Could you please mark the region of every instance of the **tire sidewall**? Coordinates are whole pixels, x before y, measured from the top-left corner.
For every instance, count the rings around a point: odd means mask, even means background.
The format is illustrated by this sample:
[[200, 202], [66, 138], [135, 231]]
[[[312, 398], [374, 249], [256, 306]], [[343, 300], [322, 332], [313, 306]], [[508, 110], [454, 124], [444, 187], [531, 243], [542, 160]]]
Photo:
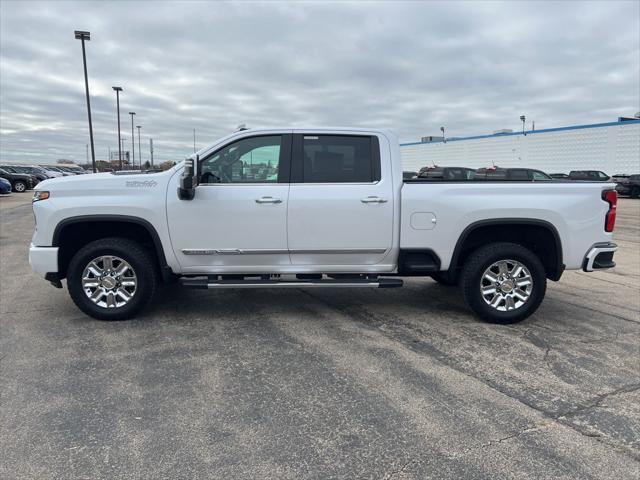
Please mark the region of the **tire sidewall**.
[[[67, 272], [67, 282], [69, 293], [76, 305], [85, 313], [94, 318], [102, 320], [123, 320], [131, 318], [148, 303], [155, 290], [156, 277], [153, 268], [149, 268], [150, 264], [148, 253], [134, 242], [122, 239], [117, 239], [118, 241], [111, 244], [105, 239], [90, 243], [77, 252], [70, 262]], [[136, 292], [132, 299], [124, 306], [115, 308], [104, 308], [95, 304], [87, 297], [82, 286], [82, 275], [87, 265], [94, 259], [104, 255], [113, 255], [121, 258], [130, 264], [136, 275], [138, 284]]]
[[[541, 261], [534, 253], [520, 245], [508, 243], [495, 244], [492, 249], [482, 248], [472, 255], [479, 255], [482, 259], [476, 259], [467, 271], [466, 268], [463, 277], [463, 285], [465, 301], [482, 319], [491, 323], [504, 324], [516, 323], [525, 319], [537, 310], [546, 292], [546, 273]], [[530, 272], [533, 283], [532, 292], [527, 302], [521, 307], [511, 311], [504, 312], [496, 310], [485, 302], [480, 290], [481, 279], [486, 269], [499, 260], [514, 260], [523, 264]]]
[[[19, 193], [21, 193], [27, 190], [27, 186], [26, 183], [20, 180], [19, 180], [14, 183], [14, 190]], [[19, 188], [19, 186], [20, 185], [23, 187]]]

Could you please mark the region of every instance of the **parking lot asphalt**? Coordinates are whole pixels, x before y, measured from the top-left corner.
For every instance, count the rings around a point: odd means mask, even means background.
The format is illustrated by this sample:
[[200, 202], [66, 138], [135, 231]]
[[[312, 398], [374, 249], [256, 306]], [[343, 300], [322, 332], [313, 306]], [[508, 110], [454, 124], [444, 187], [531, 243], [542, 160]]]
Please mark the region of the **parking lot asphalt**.
[[550, 282], [545, 302], [535, 315], [518, 325], [500, 326], [481, 323], [467, 310], [457, 289], [443, 287], [428, 279], [409, 279], [403, 289], [198, 291], [173, 285], [162, 290], [149, 310], [137, 320], [111, 323], [92, 320], [75, 308], [65, 290], [56, 289], [31, 272], [26, 256], [33, 223], [28, 193], [0, 199], [1, 434], [0, 477], [8, 479], [185, 478], [359, 479], [476, 478], [639, 478], [640, 463], [640, 200], [620, 200], [615, 242], [619, 244], [616, 269], [598, 273], [567, 272], [559, 283]]

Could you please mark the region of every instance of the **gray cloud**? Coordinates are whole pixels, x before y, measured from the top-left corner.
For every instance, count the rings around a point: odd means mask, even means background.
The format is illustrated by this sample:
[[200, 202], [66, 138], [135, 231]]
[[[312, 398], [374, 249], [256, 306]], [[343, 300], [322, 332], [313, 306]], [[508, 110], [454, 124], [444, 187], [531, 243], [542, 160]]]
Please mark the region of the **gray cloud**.
[[389, 127], [407, 141], [435, 133], [445, 124], [448, 135], [480, 134], [500, 128], [519, 128], [518, 117], [524, 112], [540, 128], [611, 120], [640, 110], [640, 4], [636, 2], [425, 2], [283, 3], [157, 2], [4, 2], [0, 3], [0, 120], [2, 161], [53, 162], [60, 157], [83, 161], [88, 137], [80, 45], [72, 36], [75, 29], [91, 30], [92, 38], [87, 49], [97, 159], [107, 158], [108, 148], [117, 149], [115, 98], [111, 85], [122, 85], [121, 107], [122, 131], [130, 145], [130, 109], [137, 112], [136, 123], [142, 125], [144, 159], [148, 159], [148, 136], [154, 137], [156, 161], [181, 159], [192, 151], [192, 128], [196, 128], [199, 148], [246, 122], [249, 126], [302, 124]]

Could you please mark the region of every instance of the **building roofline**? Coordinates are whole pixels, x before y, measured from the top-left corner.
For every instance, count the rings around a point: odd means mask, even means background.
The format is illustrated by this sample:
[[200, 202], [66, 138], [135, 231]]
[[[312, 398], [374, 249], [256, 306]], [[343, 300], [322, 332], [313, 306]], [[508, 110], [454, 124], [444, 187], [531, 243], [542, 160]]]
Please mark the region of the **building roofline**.
[[407, 146], [435, 143], [440, 144], [459, 141], [472, 140], [488, 138], [496, 138], [514, 136], [533, 135], [552, 132], [572, 130], [604, 127], [633, 124], [640, 124], [640, 119], [637, 120], [628, 120], [602, 123], [578, 125], [543, 129], [537, 130], [531, 130], [523, 132], [516, 132], [482, 135], [466, 137], [461, 137], [447, 138], [445, 143], [441, 141], [435, 142], [416, 142], [400, 143], [400, 147]]

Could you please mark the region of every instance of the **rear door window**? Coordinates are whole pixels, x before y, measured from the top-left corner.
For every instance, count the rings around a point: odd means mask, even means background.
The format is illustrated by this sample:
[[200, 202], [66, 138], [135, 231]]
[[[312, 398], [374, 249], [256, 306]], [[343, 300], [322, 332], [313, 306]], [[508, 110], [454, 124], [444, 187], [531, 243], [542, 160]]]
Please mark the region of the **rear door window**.
[[508, 171], [508, 178], [512, 180], [528, 180], [530, 179], [529, 172], [525, 169], [512, 169]]
[[371, 183], [380, 179], [380, 163], [377, 137], [367, 136], [313, 135], [302, 135], [301, 142], [301, 181], [305, 183]]

